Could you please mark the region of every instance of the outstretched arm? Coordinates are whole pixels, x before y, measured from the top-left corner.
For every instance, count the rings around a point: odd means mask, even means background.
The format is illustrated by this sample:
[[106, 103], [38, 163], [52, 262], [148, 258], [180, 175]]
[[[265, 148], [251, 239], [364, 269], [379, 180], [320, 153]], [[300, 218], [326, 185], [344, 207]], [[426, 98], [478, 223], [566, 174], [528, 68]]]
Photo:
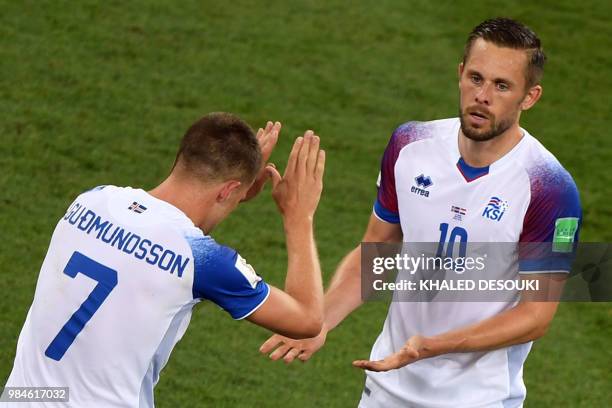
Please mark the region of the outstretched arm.
[[[435, 336], [427, 337], [419, 335], [412, 336], [400, 350], [382, 360], [375, 361], [359, 360], [353, 362], [353, 366], [372, 371], [386, 371], [399, 368], [419, 360], [443, 354], [491, 350], [536, 340], [545, 334], [557, 310], [558, 302], [554, 301], [545, 302], [525, 301], [519, 303], [513, 308], [478, 323], [454, 330]], [[561, 292], [565, 276], [551, 276], [556, 274], [546, 274], [538, 277], [530, 274], [530, 279], [538, 278], [546, 284], [557, 293]]]
[[[345, 256], [339, 265], [327, 291], [325, 297], [325, 316], [321, 332], [314, 338], [302, 340], [297, 340], [277, 334], [273, 335], [260, 347], [260, 351], [265, 354], [270, 354], [271, 359], [276, 360], [283, 358], [285, 362], [290, 363], [296, 358], [306, 361], [323, 346], [328, 332], [337, 326], [342, 320], [363, 303], [361, 296], [361, 247], [357, 246]], [[372, 215], [363, 238], [363, 242], [401, 242], [402, 234], [399, 224], [393, 224], [385, 222]]]

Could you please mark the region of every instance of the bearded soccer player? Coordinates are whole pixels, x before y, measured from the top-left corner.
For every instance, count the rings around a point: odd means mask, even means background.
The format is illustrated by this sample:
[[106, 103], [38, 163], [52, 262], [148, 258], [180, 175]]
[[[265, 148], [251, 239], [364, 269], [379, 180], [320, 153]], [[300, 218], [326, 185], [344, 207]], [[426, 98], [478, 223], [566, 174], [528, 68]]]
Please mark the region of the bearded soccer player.
[[[14, 365], [6, 387], [68, 387], [68, 403], [20, 402], [9, 406], [126, 407], [154, 407], [153, 390], [173, 348], [186, 331], [194, 305], [203, 300], [209, 300], [220, 306], [235, 319], [243, 319], [289, 336], [310, 337], [320, 332], [323, 313], [323, 291], [312, 226], [314, 214], [321, 194], [325, 155], [319, 148], [319, 138], [310, 131], [295, 141], [283, 178], [272, 165], [264, 165], [276, 143], [281, 124], [271, 122], [256, 135], [246, 123], [230, 113], [213, 113], [205, 116], [190, 127], [182, 140], [172, 172], [166, 180], [149, 192], [128, 187], [101, 186], [79, 195], [57, 224], [39, 275], [34, 299], [19, 337]], [[273, 184], [272, 193], [284, 221], [288, 255], [285, 292], [268, 285], [235, 250], [217, 243], [209, 234], [239, 203], [255, 196], [270, 176]]]
[[[456, 230], [469, 242], [547, 243], [550, 247], [559, 240], [573, 245], [577, 239], [581, 216], [578, 191], [572, 178], [552, 154], [519, 124], [522, 112], [532, 108], [542, 95], [541, 80], [545, 58], [538, 38], [531, 29], [514, 20], [500, 18], [484, 21], [472, 31], [466, 43], [463, 60], [459, 65], [460, 117], [429, 122], [407, 122], [394, 132], [383, 155], [377, 200], [364, 237], [363, 242], [439, 242], [443, 230]], [[557, 302], [523, 301], [517, 302], [463, 303], [451, 302], [392, 302], [382, 330], [372, 349], [370, 360], [354, 361], [354, 365], [366, 370], [366, 382], [359, 406], [364, 408], [427, 407], [521, 407], [526, 396], [522, 375], [523, 365], [534, 341], [544, 335], [557, 309]], [[346, 256], [339, 266], [326, 294], [324, 328], [317, 338], [297, 341], [276, 334], [261, 346], [261, 351], [274, 359], [307, 360], [324, 344], [327, 334], [362, 303], [360, 265], [361, 250], [357, 247]], [[568, 271], [567, 262], [552, 263], [537, 258], [520, 260], [506, 267], [543, 277]], [[460, 221], [455, 218], [452, 205], [465, 209]], [[498, 213], [487, 211], [489, 205], [497, 205]]]

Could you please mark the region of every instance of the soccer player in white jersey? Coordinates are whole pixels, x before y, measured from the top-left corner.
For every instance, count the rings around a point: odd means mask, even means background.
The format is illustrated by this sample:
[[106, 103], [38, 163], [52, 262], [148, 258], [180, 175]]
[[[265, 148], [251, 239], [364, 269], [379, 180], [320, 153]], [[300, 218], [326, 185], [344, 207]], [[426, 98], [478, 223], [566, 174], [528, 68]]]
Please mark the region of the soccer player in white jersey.
[[[559, 243], [575, 245], [581, 218], [581, 211], [577, 189], [570, 175], [538, 141], [519, 125], [520, 114], [534, 105], [542, 94], [541, 79], [545, 57], [538, 38], [529, 28], [514, 20], [499, 18], [485, 21], [473, 29], [467, 41], [463, 60], [459, 65], [460, 117], [429, 122], [409, 122], [399, 127], [393, 134], [382, 159], [378, 196], [363, 241], [368, 242], [438, 242], [446, 232], [473, 242], [544, 243], [549, 246]], [[462, 303], [454, 302], [392, 302], [382, 330], [373, 347], [369, 360], [354, 361], [354, 365], [366, 370], [366, 382], [359, 406], [364, 408], [435, 407], [521, 407], [526, 396], [522, 368], [533, 341], [544, 335], [557, 309], [557, 302], [523, 301], [517, 302]], [[325, 318], [323, 331], [314, 339], [296, 340], [275, 334], [260, 349], [274, 359], [307, 360], [324, 344], [327, 333], [364, 302], [361, 297], [360, 250], [359, 245], [341, 262], [325, 296]], [[546, 258], [522, 258], [507, 267], [542, 278], [551, 273], [568, 271], [571, 256], [562, 256], [549, 263]], [[461, 217], [457, 217], [453, 208], [460, 208]]]
[[[69, 402], [60, 404], [38, 402], [0, 403], [0, 406], [133, 407], [154, 407], [154, 387], [173, 348], [187, 330], [193, 306], [204, 299], [214, 302], [236, 319], [242, 319], [290, 336], [311, 337], [320, 332], [323, 316], [323, 291], [312, 225], [322, 188], [325, 154], [319, 147], [319, 138], [310, 131], [295, 140], [283, 178], [272, 165], [265, 165], [277, 140], [281, 124], [269, 122], [256, 136], [247, 124], [230, 113], [213, 113], [205, 116], [190, 127], [183, 139], [173, 168], [168, 178], [150, 192], [129, 187], [101, 186], [79, 195], [57, 224], [39, 275], [34, 299], [19, 337], [14, 365], [6, 387], [69, 387]], [[242, 202], [253, 197], [271, 176], [272, 193], [284, 221], [288, 255], [288, 267], [284, 292], [268, 285], [235, 250], [218, 243], [208, 234]]]

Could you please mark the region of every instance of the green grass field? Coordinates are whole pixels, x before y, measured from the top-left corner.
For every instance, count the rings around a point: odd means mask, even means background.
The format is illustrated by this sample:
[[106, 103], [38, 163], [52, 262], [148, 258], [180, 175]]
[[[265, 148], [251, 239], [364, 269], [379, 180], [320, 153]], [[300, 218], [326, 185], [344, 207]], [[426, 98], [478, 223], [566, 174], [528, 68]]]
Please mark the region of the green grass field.
[[[369, 1], [354, 3], [334, 1], [264, 2], [236, 1], [223, 5], [219, 2], [107, 1], [0, 1], [0, 166], [0, 385], [4, 384], [12, 366], [17, 338], [33, 296], [38, 272], [54, 225], [77, 193], [99, 184], [131, 185], [150, 189], [167, 174], [183, 131], [197, 118], [208, 111], [231, 111], [258, 127], [268, 120], [281, 120], [285, 126], [273, 160], [282, 167], [294, 137], [308, 128], [316, 129], [328, 154], [324, 196], [317, 214], [317, 237], [326, 280], [343, 255], [359, 242], [372, 207], [380, 157], [393, 128], [409, 120], [428, 120], [456, 115], [458, 103], [456, 69], [468, 31], [486, 17], [504, 15], [522, 19], [539, 33], [549, 57], [542, 101], [524, 116], [523, 126], [540, 139], [572, 173], [580, 190], [585, 216], [582, 241], [612, 241], [612, 173], [608, 170], [612, 159], [610, 104], [605, 102], [612, 90], [612, 8], [608, 2], [563, 0], [535, 2]], [[364, 374], [349, 365], [353, 359], [366, 357], [384, 321], [386, 304], [373, 302], [362, 307], [329, 336], [326, 347], [307, 364], [286, 365], [268, 360], [257, 351], [269, 333], [244, 322], [235, 322], [211, 303], [197, 306], [189, 330], [175, 350], [155, 392], [159, 407], [354, 407], [360, 397]], [[523, 372], [528, 389], [527, 407], [604, 407], [612, 405], [612, 306], [608, 304], [563, 304], [548, 335], [536, 343]], [[267, 191], [254, 202], [244, 205], [212, 234], [219, 241], [238, 249], [271, 284], [283, 285], [286, 260], [281, 222]]]

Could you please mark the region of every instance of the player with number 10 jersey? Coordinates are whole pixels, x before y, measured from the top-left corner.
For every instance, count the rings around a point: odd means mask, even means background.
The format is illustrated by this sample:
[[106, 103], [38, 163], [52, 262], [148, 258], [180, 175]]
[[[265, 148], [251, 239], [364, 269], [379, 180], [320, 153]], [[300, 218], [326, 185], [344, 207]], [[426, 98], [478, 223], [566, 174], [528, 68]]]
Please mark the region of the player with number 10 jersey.
[[[480, 168], [470, 167], [460, 156], [457, 141], [460, 125], [458, 118], [427, 122], [410, 122], [399, 127], [394, 133], [383, 156], [378, 194], [374, 207], [374, 215], [385, 222], [401, 224], [404, 242], [441, 242], [447, 245], [462, 241], [467, 243], [469, 256], [471, 243], [511, 243], [570, 244], [576, 241], [581, 214], [578, 192], [570, 175], [540, 143], [523, 128], [521, 141], [492, 165]], [[484, 401], [505, 401], [509, 404], [521, 402], [525, 397], [525, 389], [522, 379], [522, 366], [533, 343], [529, 342], [486, 352], [454, 353], [431, 357], [389, 372], [367, 372], [366, 388], [384, 395], [388, 407], [401, 406], [408, 401], [420, 406], [443, 406], [450, 401], [462, 401], [462, 406], [475, 406]], [[470, 302], [435, 302], [392, 302], [381, 333], [373, 346], [370, 360], [380, 360], [401, 349], [406, 340], [415, 334], [430, 336], [487, 319], [513, 307], [513, 303], [492, 301], [481, 304]], [[544, 257], [539, 256], [521, 258], [503, 265], [507, 272], [495, 271], [495, 276], [514, 276], [516, 269], [522, 274], [568, 272], [571, 256]], [[376, 406], [364, 394], [363, 407]], [[474, 384], [488, 393], [488, 397], [474, 391]]]

